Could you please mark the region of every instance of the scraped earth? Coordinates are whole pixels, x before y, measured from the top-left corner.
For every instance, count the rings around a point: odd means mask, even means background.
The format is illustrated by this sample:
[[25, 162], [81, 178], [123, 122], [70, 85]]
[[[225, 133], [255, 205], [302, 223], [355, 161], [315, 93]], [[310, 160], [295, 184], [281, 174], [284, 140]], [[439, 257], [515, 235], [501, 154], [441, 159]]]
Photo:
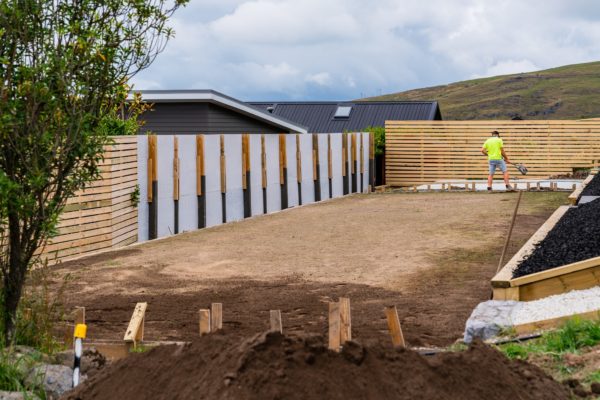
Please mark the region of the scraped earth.
[[[446, 345], [461, 337], [465, 322], [475, 305], [490, 297], [490, 278], [494, 275], [516, 198], [516, 194], [460, 193], [414, 193], [357, 195], [172, 237], [64, 263], [55, 267], [58, 286], [62, 276], [71, 275], [67, 288], [66, 307], [85, 306], [89, 339], [122, 339], [135, 302], [148, 302], [145, 330], [145, 340], [190, 340], [198, 335], [198, 309], [208, 307], [211, 302], [223, 302], [225, 328], [233, 335], [251, 336], [267, 328], [269, 309], [281, 309], [285, 333], [303, 332], [326, 334], [327, 302], [342, 296], [351, 297], [353, 336], [362, 341], [389, 341], [382, 307], [396, 304], [407, 341], [411, 346], [431, 346]], [[526, 193], [516, 224], [507, 260], [548, 217], [556, 207], [543, 196], [563, 196], [556, 193]]]

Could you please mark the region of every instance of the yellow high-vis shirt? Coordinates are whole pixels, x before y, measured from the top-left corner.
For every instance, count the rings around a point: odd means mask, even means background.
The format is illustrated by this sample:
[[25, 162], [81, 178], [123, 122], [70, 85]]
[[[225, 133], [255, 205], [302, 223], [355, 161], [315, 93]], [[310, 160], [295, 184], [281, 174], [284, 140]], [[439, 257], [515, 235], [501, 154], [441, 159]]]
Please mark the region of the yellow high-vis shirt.
[[484, 142], [483, 148], [487, 150], [488, 160], [501, 160], [503, 159], [501, 151], [503, 147], [503, 142], [501, 138], [497, 137], [490, 137]]

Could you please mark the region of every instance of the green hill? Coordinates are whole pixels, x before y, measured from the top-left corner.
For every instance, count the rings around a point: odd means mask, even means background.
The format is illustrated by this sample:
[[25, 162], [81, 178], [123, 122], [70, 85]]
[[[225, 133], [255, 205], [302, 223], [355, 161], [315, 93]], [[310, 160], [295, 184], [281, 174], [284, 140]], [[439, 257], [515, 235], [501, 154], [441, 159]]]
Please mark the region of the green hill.
[[507, 75], [464, 81], [441, 86], [413, 90], [370, 98], [365, 100], [437, 100], [440, 104], [443, 119], [450, 120], [481, 119], [510, 119], [517, 115], [525, 119], [574, 119], [600, 117], [600, 62], [564, 66], [536, 72]]

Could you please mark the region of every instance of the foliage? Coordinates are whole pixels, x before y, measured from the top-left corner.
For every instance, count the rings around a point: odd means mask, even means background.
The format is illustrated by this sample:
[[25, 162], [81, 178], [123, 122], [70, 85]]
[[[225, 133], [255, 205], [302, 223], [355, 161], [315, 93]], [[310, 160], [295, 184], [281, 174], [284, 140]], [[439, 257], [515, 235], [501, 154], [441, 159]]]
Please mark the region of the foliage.
[[46, 399], [45, 392], [41, 381], [29, 385], [25, 384], [25, 373], [28, 371], [29, 367], [33, 365], [36, 360], [27, 355], [16, 355], [11, 348], [0, 349], [0, 390], [5, 391], [21, 392], [25, 394], [25, 399], [31, 398], [26, 393], [31, 392], [40, 399]]
[[577, 318], [572, 318], [566, 322], [562, 328], [546, 333], [538, 339], [520, 343], [507, 343], [498, 347], [503, 352], [510, 358], [526, 359], [531, 354], [546, 354], [558, 357], [564, 353], [571, 352], [575, 352], [584, 347], [594, 346], [600, 342], [600, 321], [584, 320]]
[[168, 17], [188, 0], [0, 0], [0, 155], [0, 271], [2, 278], [2, 294], [4, 337], [10, 341], [14, 332], [14, 320], [27, 270], [38, 261], [39, 249], [54, 232], [60, 212], [71, 195], [99, 176], [98, 164], [102, 158], [102, 148], [108, 141], [108, 134], [114, 130], [128, 132], [132, 129], [128, 124], [116, 125], [112, 119], [128, 95], [128, 80], [139, 71], [149, 66], [162, 50], [173, 33], [167, 25]]
[[70, 275], [64, 276], [57, 288], [51, 289], [51, 284], [57, 275], [46, 265], [29, 271], [28, 284], [24, 291], [17, 313], [15, 332], [13, 343], [17, 345], [23, 345], [33, 347], [45, 353], [50, 354], [63, 349], [63, 345], [56, 340], [57, 322], [65, 320], [65, 313], [63, 303], [66, 285], [70, 279]]
[[374, 127], [366, 127], [366, 131], [373, 133], [374, 137], [375, 156], [379, 156], [385, 154], [385, 128], [380, 126]]
[[140, 197], [140, 188], [138, 184], [136, 184], [135, 187], [130, 196], [130, 200], [132, 204], [133, 207], [137, 207], [139, 203]]
[[120, 104], [103, 117], [99, 124], [98, 133], [103, 136], [117, 136], [136, 135], [145, 121], [138, 119], [140, 115], [152, 108], [152, 104], [148, 103], [142, 101], [141, 93], [135, 92], [130, 100], [125, 104]]

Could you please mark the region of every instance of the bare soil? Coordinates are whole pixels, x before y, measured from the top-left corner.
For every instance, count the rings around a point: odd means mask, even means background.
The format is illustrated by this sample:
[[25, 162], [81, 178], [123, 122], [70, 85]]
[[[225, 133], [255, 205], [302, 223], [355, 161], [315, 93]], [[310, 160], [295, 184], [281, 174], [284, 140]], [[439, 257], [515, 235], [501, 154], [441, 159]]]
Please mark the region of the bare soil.
[[223, 332], [198, 339], [183, 346], [160, 346], [144, 354], [136, 354], [119, 361], [85, 382], [63, 398], [73, 400], [151, 399], [159, 400], [192, 399], [251, 399], [272, 400], [283, 399], [296, 400], [327, 399], [336, 400], [359, 399], [378, 399], [413, 400], [421, 399], [460, 400], [544, 400], [548, 399], [565, 400], [570, 398], [568, 389], [552, 379], [537, 367], [518, 360], [510, 360], [494, 349], [477, 342], [468, 350], [462, 352], [439, 354], [433, 357], [424, 357], [413, 351], [394, 349], [390, 346], [365, 346], [356, 342], [347, 342], [340, 353], [328, 351], [323, 337], [317, 335], [299, 336], [284, 336], [278, 333], [260, 334], [250, 338], [240, 339]]
[[[255, 334], [267, 328], [269, 309], [282, 310], [284, 329], [287, 333], [302, 332], [325, 334], [327, 302], [342, 296], [351, 297], [353, 336], [362, 342], [388, 340], [383, 306], [396, 304], [407, 341], [411, 346], [444, 346], [462, 337], [465, 322], [476, 304], [490, 298], [490, 280], [495, 272], [516, 199], [515, 193], [394, 193], [357, 195], [172, 237], [64, 263], [55, 267], [58, 279], [70, 274], [66, 301], [67, 307], [85, 306], [89, 338], [122, 340], [135, 302], [149, 302], [146, 318], [145, 340], [190, 340], [198, 335], [198, 309], [208, 307], [211, 302], [223, 302], [224, 327], [230, 332], [246, 336]], [[506, 261], [567, 197], [565, 193], [525, 193]]]

